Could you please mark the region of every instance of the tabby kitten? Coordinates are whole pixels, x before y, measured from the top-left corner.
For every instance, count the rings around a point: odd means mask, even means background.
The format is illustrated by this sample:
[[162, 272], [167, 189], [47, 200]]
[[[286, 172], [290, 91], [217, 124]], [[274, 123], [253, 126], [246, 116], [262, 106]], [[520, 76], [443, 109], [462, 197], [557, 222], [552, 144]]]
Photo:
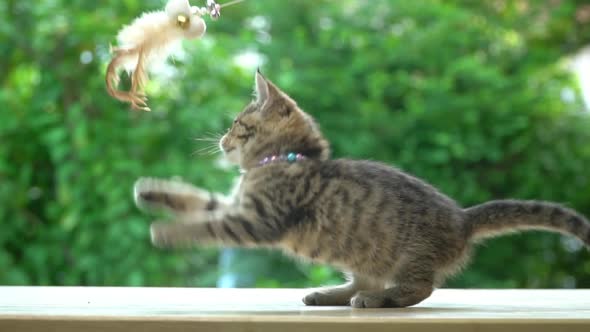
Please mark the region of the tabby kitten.
[[542, 229], [574, 235], [590, 247], [590, 224], [581, 214], [554, 203], [535, 201], [497, 200], [465, 209], [427, 183], [382, 163], [341, 159], [331, 161], [329, 146], [313, 119], [299, 108], [293, 100], [258, 72], [255, 78], [257, 98], [237, 116], [231, 128], [219, 143], [228, 160], [239, 165], [243, 171], [239, 183], [229, 197], [199, 189], [188, 184], [147, 178], [139, 179], [135, 185], [135, 201], [143, 210], [164, 209], [176, 214], [177, 223], [154, 223], [151, 227], [152, 242], [159, 247], [181, 247], [193, 245], [215, 245], [278, 248], [314, 262], [327, 263], [344, 271], [350, 276], [345, 285], [321, 289], [304, 297], [303, 302], [308, 305], [351, 305], [358, 308], [403, 307], [414, 305], [426, 299], [445, 278], [457, 271], [465, 264], [474, 243], [484, 238], [527, 229]]

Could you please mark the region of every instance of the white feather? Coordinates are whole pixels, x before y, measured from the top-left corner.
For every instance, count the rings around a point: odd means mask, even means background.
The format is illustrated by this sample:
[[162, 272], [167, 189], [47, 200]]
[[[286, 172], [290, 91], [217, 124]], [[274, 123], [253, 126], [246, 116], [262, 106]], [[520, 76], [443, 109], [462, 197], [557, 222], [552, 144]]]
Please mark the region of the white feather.
[[[171, 52], [174, 45], [184, 39], [193, 39], [201, 37], [205, 33], [206, 27], [205, 21], [200, 17], [200, 12], [192, 10], [188, 0], [169, 0], [164, 10], [144, 13], [129, 25], [123, 27], [117, 35], [118, 47], [112, 50], [114, 55], [107, 69], [106, 81], [108, 94], [120, 100], [130, 102], [133, 108], [149, 110], [146, 104], [146, 99], [143, 88], [148, 79], [147, 72], [151, 63], [165, 60]], [[132, 89], [128, 92], [115, 90], [119, 80], [117, 73], [117, 68], [122, 68], [131, 73], [132, 71]], [[178, 17], [183, 14], [189, 22], [188, 26], [184, 28], [178, 24]]]
[[184, 15], [187, 17], [189, 17], [191, 13], [191, 7], [188, 0], [169, 0], [166, 5], [165, 10], [166, 13], [171, 20], [175, 20], [180, 15]]
[[[184, 31], [174, 24], [163, 11], [145, 13], [120, 31], [117, 37], [119, 43], [119, 47], [123, 49], [133, 49], [142, 48], [145, 53], [147, 64], [155, 60], [162, 60], [167, 57], [170, 46], [180, 41], [184, 36]], [[125, 60], [123, 67], [127, 70], [133, 69], [137, 63], [137, 56]]]
[[204, 34], [206, 30], [206, 26], [205, 22], [201, 17], [197, 15], [193, 15], [191, 18], [189, 27], [184, 32], [184, 37], [188, 39], [194, 39], [199, 38]]

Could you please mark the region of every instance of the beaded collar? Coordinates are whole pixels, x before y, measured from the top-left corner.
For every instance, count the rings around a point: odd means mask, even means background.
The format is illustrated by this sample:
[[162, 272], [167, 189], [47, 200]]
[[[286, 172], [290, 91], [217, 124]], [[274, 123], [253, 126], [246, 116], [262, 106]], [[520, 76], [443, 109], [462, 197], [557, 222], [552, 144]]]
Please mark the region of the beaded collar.
[[265, 158], [259, 161], [258, 165], [261, 166], [274, 162], [285, 161], [291, 164], [292, 163], [296, 163], [294, 162], [305, 160], [306, 158], [305, 156], [299, 153], [295, 153], [291, 152], [290, 153], [283, 155], [273, 155]]

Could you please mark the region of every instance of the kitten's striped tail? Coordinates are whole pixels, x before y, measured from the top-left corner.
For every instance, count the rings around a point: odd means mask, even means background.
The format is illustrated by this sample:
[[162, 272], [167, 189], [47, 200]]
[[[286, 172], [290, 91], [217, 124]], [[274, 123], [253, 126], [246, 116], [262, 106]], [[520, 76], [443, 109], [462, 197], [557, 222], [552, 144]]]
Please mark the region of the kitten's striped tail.
[[542, 229], [572, 235], [583, 241], [586, 246], [590, 248], [590, 223], [585, 217], [573, 210], [555, 203], [538, 201], [500, 200], [495, 200], [463, 210], [466, 214], [466, 223], [469, 238], [476, 240], [492, 237], [503, 234], [530, 229]]

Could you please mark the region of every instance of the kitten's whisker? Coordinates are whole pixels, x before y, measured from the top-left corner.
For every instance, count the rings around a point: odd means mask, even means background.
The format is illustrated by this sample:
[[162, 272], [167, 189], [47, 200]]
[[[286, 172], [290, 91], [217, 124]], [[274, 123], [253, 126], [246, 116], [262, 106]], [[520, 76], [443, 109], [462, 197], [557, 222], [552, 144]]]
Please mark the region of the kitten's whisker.
[[202, 139], [212, 139], [217, 137], [217, 135], [213, 135], [210, 134], [206, 135], [194, 138], [197, 140]]
[[214, 149], [218, 149], [219, 147], [215, 145], [208, 145], [208, 146], [201, 148], [195, 151], [196, 152], [201, 152], [210, 150]]
[[205, 132], [205, 135], [214, 137], [221, 136], [222, 136], [222, 133], [220, 132], [212, 132], [208, 131], [210, 132]]
[[210, 143], [206, 145], [206, 146], [195, 151], [190, 155], [193, 156], [197, 154], [206, 155], [212, 154], [218, 152], [222, 151], [221, 150], [217, 143], [218, 142], [210, 142]]
[[199, 141], [206, 141], [204, 142], [211, 141], [218, 141], [218, 138], [212, 137], [203, 137], [199, 138], [195, 138], [194, 140]]
[[224, 134], [220, 133], [206, 132], [204, 136], [196, 138], [193, 140], [202, 141], [214, 141], [216, 142], [220, 140], [223, 135]]
[[199, 155], [204, 156], [208, 156], [213, 155], [220, 152], [220, 150], [208, 150], [210, 151], [195, 152], [190, 155], [192, 156]]
[[198, 152], [211, 149], [216, 148], [217, 148], [217, 145], [216, 144], [212, 144], [210, 143], [205, 146], [196, 150]]
[[213, 150], [211, 151], [210, 151], [206, 153], [203, 154], [205, 155], [213, 155], [218, 153], [222, 151], [220, 150]]

